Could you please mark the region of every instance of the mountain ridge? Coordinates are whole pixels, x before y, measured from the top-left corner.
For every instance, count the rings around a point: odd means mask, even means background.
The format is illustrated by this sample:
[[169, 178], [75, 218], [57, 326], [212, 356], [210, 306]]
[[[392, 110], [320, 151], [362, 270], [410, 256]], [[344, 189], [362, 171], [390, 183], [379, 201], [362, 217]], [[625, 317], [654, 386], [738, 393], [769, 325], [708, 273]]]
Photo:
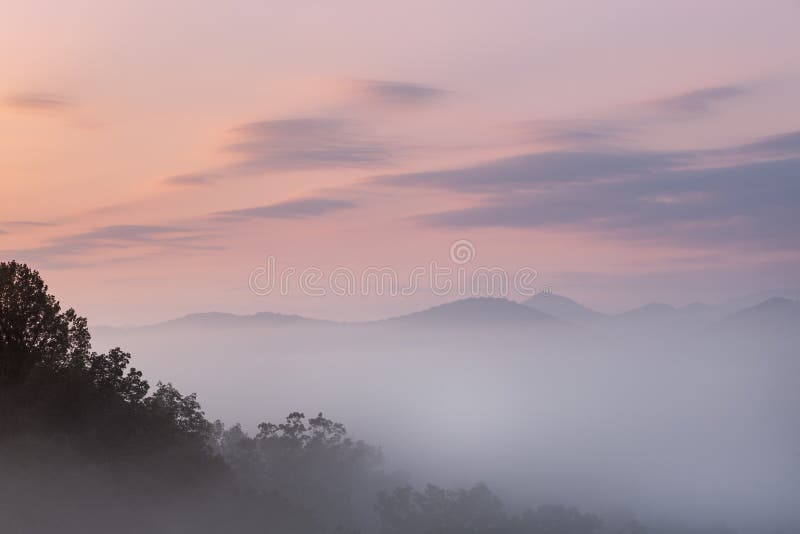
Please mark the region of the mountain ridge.
[[607, 315], [585, 306], [565, 296], [549, 293], [537, 293], [537, 294], [523, 301], [522, 304], [557, 318], [571, 323], [582, 324], [592, 323], [604, 319]]
[[191, 313], [156, 323], [128, 326], [96, 326], [93, 331], [144, 331], [186, 327], [231, 328], [252, 326], [329, 325], [353, 325], [398, 324], [419, 321], [426, 317], [437, 323], [476, 324], [482, 321], [490, 324], [559, 323], [585, 325], [611, 320], [618, 321], [654, 322], [676, 320], [686, 321], [694, 319], [709, 322], [730, 322], [743, 319], [740, 313], [755, 309], [754, 313], [767, 314], [771, 308], [793, 308], [789, 303], [800, 305], [796, 300], [779, 297], [771, 297], [750, 306], [726, 313], [723, 305], [716, 306], [695, 302], [679, 307], [657, 302], [650, 303], [616, 314], [606, 314], [592, 309], [564, 296], [552, 294], [540, 294], [520, 302], [503, 298], [487, 297], [471, 297], [452, 301], [405, 314], [376, 320], [342, 321], [313, 318], [300, 315], [265, 311], [248, 314], [239, 314], [215, 311]]

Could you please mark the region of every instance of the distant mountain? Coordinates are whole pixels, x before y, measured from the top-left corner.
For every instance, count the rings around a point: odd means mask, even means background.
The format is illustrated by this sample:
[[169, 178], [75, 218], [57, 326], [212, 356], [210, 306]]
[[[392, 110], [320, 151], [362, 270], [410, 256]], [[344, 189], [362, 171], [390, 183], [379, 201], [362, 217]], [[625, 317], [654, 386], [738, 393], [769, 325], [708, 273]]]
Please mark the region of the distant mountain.
[[695, 323], [708, 325], [721, 319], [726, 313], [717, 306], [712, 306], [704, 303], [694, 302], [678, 308], [677, 309], [678, 314], [689, 320], [694, 321]]
[[307, 318], [306, 317], [269, 312], [261, 312], [249, 315], [241, 315], [219, 312], [206, 312], [204, 313], [194, 313], [159, 323], [141, 326], [116, 328], [110, 327], [100, 327], [92, 330], [99, 332], [126, 331], [160, 331], [164, 330], [198, 328], [207, 329], [222, 329], [251, 327], [334, 324], [333, 322]]
[[723, 315], [730, 315], [736, 312], [755, 306], [775, 297], [796, 301], [800, 299], [800, 289], [772, 289], [758, 292], [726, 300], [719, 304], [717, 308], [721, 311]]
[[467, 298], [405, 315], [377, 321], [342, 323], [331, 321], [312, 319], [300, 316], [268, 312], [262, 312], [250, 315], [242, 315], [218, 312], [194, 313], [163, 322], [150, 325], [120, 328], [106, 327], [97, 327], [92, 330], [98, 333], [135, 332], [154, 332], [189, 329], [201, 329], [205, 330], [222, 329], [303, 326], [348, 325], [352, 327], [374, 325], [404, 325], [441, 327], [452, 326], [515, 326], [539, 323], [559, 323], [557, 319], [550, 315], [521, 304], [502, 298]]
[[616, 315], [612, 318], [619, 325], [630, 325], [642, 327], [661, 329], [669, 329], [674, 328], [679, 330], [709, 327], [720, 320], [725, 314], [716, 307], [698, 302], [694, 302], [677, 308], [665, 303], [650, 303]]
[[792, 330], [800, 329], [800, 302], [780, 297], [773, 297], [753, 306], [739, 311], [723, 319], [722, 324], [729, 327], [733, 327], [738, 329], [745, 328]]
[[502, 298], [478, 297], [459, 300], [405, 315], [377, 321], [343, 323], [272, 312], [263, 312], [247, 315], [218, 312], [194, 313], [170, 320], [145, 326], [121, 327], [93, 327], [92, 332], [100, 334], [146, 332], [198, 329], [208, 330], [244, 328], [254, 329], [297, 326], [374, 325], [405, 325], [439, 327], [487, 326], [494, 327], [539, 324], [575, 324], [584, 325], [592, 323], [662, 327], [700, 326], [713, 324], [794, 325], [799, 326], [800, 308], [798, 301], [777, 297], [769, 299], [726, 316], [723, 307], [692, 303], [678, 308], [662, 303], [652, 303], [612, 316], [590, 309], [564, 296], [539, 294], [521, 303]]
[[619, 314], [615, 317], [622, 319], [632, 321], [649, 321], [672, 320], [680, 316], [678, 309], [670, 305], [663, 303], [650, 303]]
[[553, 294], [539, 293], [521, 303], [526, 306], [552, 316], [563, 321], [578, 324], [586, 324], [598, 321], [606, 317], [605, 314], [596, 311], [582, 305], [575, 301], [563, 296]]
[[708, 313], [714, 309], [706, 304], [698, 302], [693, 302], [678, 308], [678, 311], [685, 314], [696, 315], [700, 315]]
[[433, 307], [428, 309], [406, 315], [388, 319], [378, 322], [385, 325], [401, 325], [447, 327], [478, 326], [517, 326], [541, 324], [558, 324], [558, 320], [551, 315], [522, 304], [501, 298], [479, 297], [481, 298], [468, 298]]

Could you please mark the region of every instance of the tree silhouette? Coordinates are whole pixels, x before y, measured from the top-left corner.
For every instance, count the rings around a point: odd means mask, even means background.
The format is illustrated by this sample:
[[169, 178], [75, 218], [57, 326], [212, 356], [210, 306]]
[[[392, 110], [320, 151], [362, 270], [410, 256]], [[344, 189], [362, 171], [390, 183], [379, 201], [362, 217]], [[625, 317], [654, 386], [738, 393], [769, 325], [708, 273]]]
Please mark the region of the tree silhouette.
[[350, 439], [343, 424], [325, 418], [321, 412], [317, 417], [307, 418], [301, 412], [292, 412], [283, 423], [261, 423], [256, 437], [250, 438], [238, 424], [220, 433], [220, 448], [226, 461], [242, 479], [262, 491], [279, 492], [294, 500], [305, 503], [316, 511], [323, 523], [347, 531], [355, 529], [358, 515], [372, 514], [375, 496], [380, 489], [392, 487], [398, 483], [397, 477], [383, 473], [379, 469], [382, 459], [382, 451], [363, 442]]
[[193, 479], [218, 470], [209, 448], [212, 430], [194, 394], [183, 396], [170, 384], [160, 384], [148, 397], [149, 385], [137, 369], [129, 367], [131, 355], [118, 348], [102, 353], [93, 352], [86, 320], [71, 309], [64, 311], [38, 273], [25, 265], [13, 261], [0, 264], [0, 437], [26, 433], [50, 437], [59, 436], [83, 454], [127, 466], [134, 455], [138, 463], [132, 471], [146, 472], [146, 465], [162, 479], [172, 473], [179, 479]]
[[90, 337], [86, 320], [78, 316], [72, 308], [62, 312], [59, 302], [47, 292], [48, 288], [37, 271], [31, 269], [26, 265], [12, 261], [7, 263], [0, 263], [0, 384], [13, 385], [22, 383], [37, 365], [44, 364], [51, 368], [62, 368], [74, 365], [82, 365], [90, 353]]
[[601, 523], [594, 515], [580, 513], [577, 509], [560, 506], [541, 506], [534, 510], [527, 510], [519, 516], [508, 516], [503, 508], [502, 502], [482, 483], [468, 489], [446, 490], [430, 484], [421, 492], [408, 486], [396, 488], [392, 493], [382, 492], [378, 498], [377, 509], [381, 523], [381, 529], [384, 534], [592, 534], [599, 530]]
[[453, 534], [464, 532], [479, 534], [497, 534], [509, 532], [507, 519], [503, 511], [502, 503], [485, 485], [479, 484], [470, 489], [448, 490], [432, 485], [427, 485], [424, 491], [420, 492], [408, 486], [396, 488], [392, 493], [381, 493], [378, 498], [377, 509], [384, 534]]

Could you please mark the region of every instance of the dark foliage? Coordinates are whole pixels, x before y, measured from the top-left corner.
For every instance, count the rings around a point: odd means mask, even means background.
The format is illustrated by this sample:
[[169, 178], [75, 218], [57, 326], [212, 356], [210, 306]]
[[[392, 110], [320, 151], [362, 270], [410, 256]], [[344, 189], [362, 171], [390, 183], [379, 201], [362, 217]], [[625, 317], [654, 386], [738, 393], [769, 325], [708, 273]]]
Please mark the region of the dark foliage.
[[153, 393], [148, 396], [149, 388], [140, 371], [129, 367], [130, 355], [117, 348], [103, 354], [92, 352], [86, 320], [70, 309], [63, 312], [37, 272], [15, 262], [0, 264], [0, 384], [0, 438], [29, 435], [61, 440], [77, 453], [105, 462], [120, 473], [127, 472], [128, 481], [154, 479], [163, 484], [195, 484], [205, 477], [217, 476], [225, 471], [224, 464], [208, 453], [211, 428], [193, 395], [183, 396], [170, 385], [159, 384]]
[[397, 475], [388, 475], [379, 470], [382, 457], [380, 450], [360, 441], [354, 441], [347, 437], [345, 427], [324, 417], [321, 413], [316, 417], [307, 419], [303, 413], [291, 413], [282, 424], [262, 423], [256, 436], [251, 438], [237, 424], [226, 431], [217, 422], [222, 455], [237, 475], [251, 487], [270, 492], [278, 492], [313, 508], [324, 524], [346, 531], [356, 529], [364, 517], [373, 516], [374, 498], [377, 492], [398, 482]]
[[389, 494], [381, 493], [378, 499], [378, 509], [384, 534], [590, 534], [600, 531], [601, 522], [596, 516], [581, 513], [575, 509], [558, 506], [545, 506], [532, 510], [527, 510], [519, 516], [507, 515], [500, 500], [484, 485], [480, 484], [469, 489], [447, 490], [429, 484], [422, 493], [410, 487], [399, 487]]

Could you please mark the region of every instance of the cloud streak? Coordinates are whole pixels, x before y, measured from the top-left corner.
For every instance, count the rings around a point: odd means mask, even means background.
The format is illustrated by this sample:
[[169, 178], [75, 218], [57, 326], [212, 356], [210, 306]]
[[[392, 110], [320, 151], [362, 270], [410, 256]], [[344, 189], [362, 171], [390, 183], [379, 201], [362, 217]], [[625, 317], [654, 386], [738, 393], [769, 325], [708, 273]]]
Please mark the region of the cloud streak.
[[54, 223], [38, 221], [16, 220], [10, 220], [8, 221], [3, 221], [3, 225], [4, 224], [12, 226], [27, 227], [51, 227], [56, 225]]
[[225, 147], [226, 151], [242, 158], [235, 167], [241, 171], [252, 172], [346, 168], [374, 168], [388, 164], [392, 158], [392, 152], [387, 145], [361, 131], [353, 121], [334, 118], [295, 118], [279, 120], [267, 120], [245, 124], [232, 130], [237, 139]]
[[84, 260], [87, 254], [99, 251], [111, 252], [116, 251], [128, 251], [133, 248], [149, 247], [158, 250], [188, 249], [195, 250], [215, 250], [221, 248], [207, 243], [209, 236], [190, 229], [169, 226], [149, 225], [111, 225], [96, 228], [90, 231], [61, 236], [53, 239], [38, 247], [1, 252], [5, 256], [55, 266], [71, 266], [75, 259]]
[[359, 88], [368, 100], [387, 105], [399, 105], [403, 106], [418, 105], [426, 105], [439, 100], [446, 96], [449, 92], [438, 88], [415, 83], [380, 80], [367, 80], [359, 83]]
[[707, 87], [647, 102], [630, 110], [623, 110], [611, 117], [589, 119], [571, 118], [548, 120], [533, 120], [521, 122], [515, 125], [516, 129], [526, 140], [564, 147], [583, 148], [624, 144], [632, 134], [664, 121], [710, 115], [719, 104], [745, 96], [752, 92], [753, 86], [746, 84], [728, 85]]
[[707, 87], [650, 102], [650, 106], [655, 109], [669, 114], [681, 116], [704, 115], [713, 111], [716, 105], [751, 93], [751, 88], [742, 84]]
[[250, 208], [218, 212], [213, 215], [219, 218], [230, 220], [242, 220], [271, 218], [284, 219], [302, 219], [322, 216], [339, 211], [353, 209], [357, 207], [355, 203], [345, 200], [315, 197], [306, 198], [268, 205]]
[[752, 143], [746, 144], [732, 150], [732, 152], [740, 152], [765, 157], [782, 157], [796, 155], [800, 154], [800, 131], [796, 131], [770, 136]]
[[178, 175], [170, 176], [164, 179], [163, 183], [173, 186], [183, 186], [194, 187], [211, 185], [214, 180], [218, 178], [218, 175], [209, 173], [190, 173]]
[[5, 100], [6, 105], [13, 108], [32, 111], [45, 111], [52, 112], [64, 110], [73, 105], [67, 100], [58, 96], [40, 93], [18, 93], [8, 96]]
[[516, 191], [526, 191], [604, 179], [621, 179], [668, 169], [691, 161], [691, 154], [625, 151], [580, 151], [566, 150], [527, 154], [493, 161], [475, 166], [451, 170], [382, 176], [372, 180], [375, 184], [437, 188], [466, 193], [508, 193]]
[[564, 146], [582, 146], [623, 141], [626, 134], [630, 133], [632, 128], [612, 120], [594, 120], [565, 119], [561, 120], [540, 120], [526, 121], [516, 126], [525, 138], [533, 141]]

